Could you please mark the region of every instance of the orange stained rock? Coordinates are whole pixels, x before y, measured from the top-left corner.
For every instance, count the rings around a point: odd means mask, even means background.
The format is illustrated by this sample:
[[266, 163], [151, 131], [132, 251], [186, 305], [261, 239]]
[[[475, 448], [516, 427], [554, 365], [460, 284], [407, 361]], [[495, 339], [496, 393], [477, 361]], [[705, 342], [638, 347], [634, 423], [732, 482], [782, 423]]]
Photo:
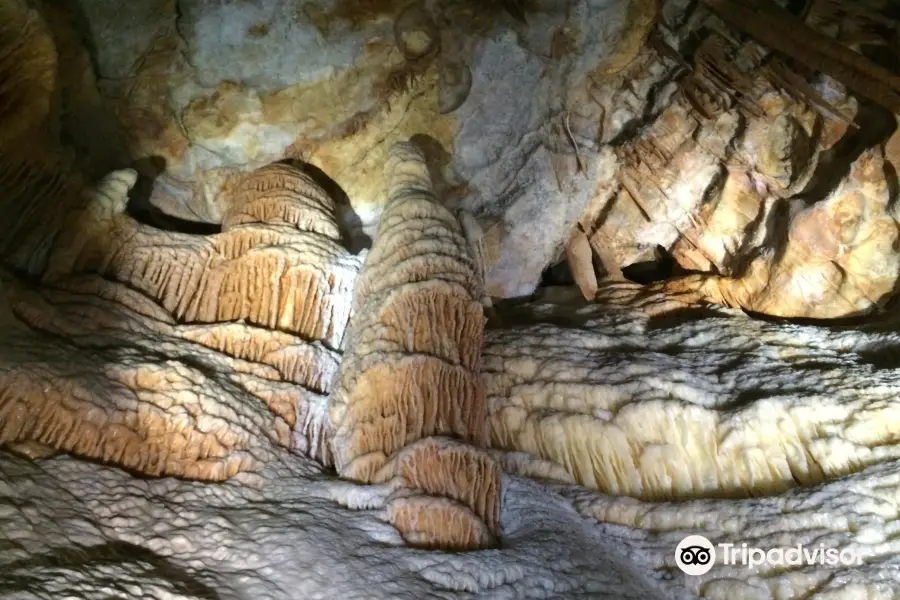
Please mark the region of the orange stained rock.
[[[172, 357], [161, 370], [138, 369], [135, 384], [140, 389], [159, 390], [172, 383], [171, 371], [183, 365], [201, 365], [217, 378], [214, 385], [235, 384], [247, 396], [234, 411], [245, 417], [252, 414], [255, 420], [262, 418], [261, 432], [278, 433], [278, 443], [289, 446], [294, 445], [278, 419], [292, 429], [308, 427], [303, 421], [310, 409], [307, 405], [323, 402], [338, 364], [338, 354], [315, 343], [309, 343], [288, 334], [237, 324], [174, 325], [163, 310], [141, 313], [131, 308], [139, 305], [140, 294], [121, 285], [94, 277], [83, 276], [74, 282], [64, 282], [64, 288], [25, 289], [13, 282], [6, 283], [7, 298], [16, 316], [31, 326], [69, 340], [86, 340], [88, 344], [98, 344], [103, 348], [121, 346], [126, 354], [142, 347], [153, 356]], [[199, 414], [216, 406], [212, 404], [202, 404]], [[264, 406], [270, 414], [259, 411]]]
[[828, 197], [796, 212], [788, 225], [783, 250], [777, 253], [770, 252], [754, 260], [743, 274], [735, 278], [695, 275], [671, 281], [663, 286], [667, 291], [681, 295], [692, 295], [699, 301], [706, 301], [755, 312], [784, 317], [833, 318], [857, 316], [877, 310], [891, 297], [900, 277], [900, 255], [896, 252], [900, 231], [893, 207], [892, 191], [887, 178], [883, 152], [877, 148], [866, 152], [853, 164], [850, 172]]
[[275, 456], [278, 445], [327, 459], [317, 418], [339, 361], [337, 353], [349, 312], [351, 290], [360, 261], [339, 245], [340, 234], [330, 199], [308, 176], [291, 166], [271, 165], [237, 183], [223, 234], [202, 236], [158, 230], [139, 223], [124, 214], [127, 195], [137, 176], [129, 170], [112, 173], [86, 194], [83, 205], [72, 209], [52, 251], [40, 287], [28, 286], [5, 275], [2, 286], [4, 343], [0, 353], [0, 443], [36, 459], [61, 450], [153, 476], [162, 475], [221, 481], [242, 472], [253, 472]]
[[[315, 453], [316, 449], [305, 437], [318, 435], [318, 430], [306, 420], [312, 406], [318, 404], [316, 385], [324, 389], [338, 362], [333, 352], [290, 335], [236, 324], [174, 325], [163, 310], [139, 312], [131, 309], [142, 295], [117, 283], [82, 276], [78, 282], [62, 282], [63, 288], [28, 289], [12, 281], [4, 281], [4, 298], [19, 321], [35, 328], [32, 332], [17, 323], [5, 328], [5, 344], [0, 359], [0, 442], [40, 459], [30, 448], [36, 443], [125, 467], [149, 475], [167, 475], [208, 480], [223, 480], [239, 472], [254, 471], [273, 455], [273, 444]], [[283, 358], [292, 354], [308, 362], [305, 366], [284, 365]], [[222, 342], [228, 333], [242, 337], [242, 349]]]
[[341, 233], [335, 219], [335, 202], [307, 173], [287, 164], [275, 163], [256, 170], [240, 178], [230, 191], [230, 198], [226, 205], [222, 221], [223, 230], [229, 230], [248, 223], [256, 224], [285, 225], [307, 232], [315, 233], [336, 241], [341, 240]]
[[566, 254], [569, 267], [576, 283], [586, 300], [593, 300], [598, 288], [598, 284], [593, 262], [593, 251], [588, 236], [578, 227], [573, 231], [566, 247]]
[[[175, 370], [130, 358], [118, 366], [108, 366], [103, 373], [91, 373], [90, 364], [102, 363], [101, 356], [82, 353], [82, 360], [68, 360], [68, 369], [52, 365], [60, 359], [45, 353], [4, 372], [0, 380], [0, 443], [34, 441], [64, 451], [114, 464], [149, 475], [166, 475], [207, 480], [224, 480], [240, 472], [255, 470], [267, 455], [266, 447], [270, 437], [259, 425], [242, 417], [235, 399], [214, 398], [216, 387], [197, 372], [183, 369]], [[279, 437], [287, 444], [289, 440], [286, 424], [279, 427], [272, 422], [272, 436]], [[7, 351], [28, 355], [19, 344], [10, 343]], [[78, 352], [75, 348], [59, 348], [58, 352], [70, 356]]]
[[385, 170], [390, 195], [379, 228], [356, 287], [353, 318], [329, 416], [333, 431], [332, 450], [339, 475], [370, 484], [400, 480], [404, 490], [420, 490], [425, 496], [410, 495], [402, 490], [389, 504], [389, 518], [409, 542], [424, 546], [461, 549], [491, 545], [496, 533], [499, 496], [499, 470], [491, 458], [477, 447], [486, 445], [485, 401], [480, 380], [480, 348], [484, 321], [477, 270], [458, 220], [435, 201], [423, 154], [411, 144], [401, 143], [392, 148]]
[[498, 527], [500, 482], [498, 466], [484, 450], [443, 437], [429, 437], [414, 443], [401, 451], [391, 469], [409, 486], [394, 494], [388, 503], [388, 517], [410, 544], [452, 550], [462, 550], [490, 546], [495, 543], [495, 533]]
[[124, 214], [127, 190], [134, 184], [134, 175], [122, 171], [107, 178], [85, 208], [73, 214], [73, 226], [65, 232], [51, 257], [44, 281], [52, 282], [78, 272], [97, 272], [133, 287], [157, 301], [181, 323], [209, 323], [244, 319], [251, 323], [296, 334], [310, 340], [322, 340], [334, 349], [340, 346], [349, 312], [348, 298], [360, 261], [341, 246], [332, 204], [325, 193], [305, 174], [287, 165], [273, 165], [250, 174], [234, 189], [236, 200], [225, 216], [224, 233], [206, 236], [163, 231], [141, 224]]

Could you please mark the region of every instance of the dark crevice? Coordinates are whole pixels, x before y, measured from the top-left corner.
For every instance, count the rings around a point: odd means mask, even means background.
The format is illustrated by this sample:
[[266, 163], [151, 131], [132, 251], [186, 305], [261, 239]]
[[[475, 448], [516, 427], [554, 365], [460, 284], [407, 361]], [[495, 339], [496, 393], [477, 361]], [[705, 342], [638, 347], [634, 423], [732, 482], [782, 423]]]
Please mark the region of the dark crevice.
[[539, 302], [547, 309], [540, 311], [539, 315], [534, 312], [531, 302], [535, 299], [534, 295], [496, 300], [493, 306], [495, 317], [487, 322], [486, 329], [491, 330], [503, 330], [519, 326], [545, 324], [565, 328], [580, 328], [597, 316], [589, 314], [579, 314], [579, 309], [591, 307], [596, 305], [585, 300], [577, 288], [571, 287], [572, 294], [571, 301], [559, 304]]
[[689, 63], [693, 62], [694, 54], [707, 38], [714, 33], [708, 26], [702, 26], [691, 32], [687, 35], [681, 45], [680, 49], [685, 60]]
[[873, 314], [852, 316], [838, 319], [825, 319], [790, 317], [780, 317], [741, 309], [745, 314], [752, 319], [775, 324], [783, 324], [807, 326], [811, 326], [831, 330], [836, 332], [857, 329], [860, 325], [877, 323], [883, 319], [878, 316]]
[[896, 166], [886, 160], [884, 166], [885, 176], [888, 192], [889, 202], [887, 208], [889, 212], [894, 210], [896, 204], [900, 198], [900, 179], [899, 181]]
[[539, 287], [543, 287], [566, 286], [575, 285], [575, 281], [567, 260], [563, 260], [548, 267], [543, 271]]
[[794, 15], [799, 16], [804, 12], [808, 3], [808, 0], [788, 0], [785, 8]]
[[722, 313], [711, 307], [707, 307], [699, 306], [669, 311], [661, 315], [650, 317], [647, 322], [646, 327], [647, 331], [670, 329], [686, 323], [699, 321], [707, 319], [722, 318]]
[[900, 21], [900, 3], [896, 2], [889, 2], [882, 8], [882, 12], [884, 16], [888, 18], [893, 20]]
[[682, 268], [672, 254], [659, 244], [655, 249], [655, 260], [636, 262], [621, 268], [622, 274], [629, 281], [645, 285], [667, 280], [689, 273]]
[[221, 233], [221, 225], [214, 223], [208, 223], [183, 219], [166, 214], [151, 205], [147, 206], [129, 201], [126, 213], [140, 223], [165, 231], [197, 235], [210, 235]]
[[144, 579], [151, 581], [164, 581], [171, 585], [175, 593], [185, 596], [216, 600], [221, 597], [213, 588], [199, 580], [187, 570], [175, 564], [165, 557], [147, 548], [126, 542], [114, 541], [99, 545], [58, 548], [35, 556], [5, 564], [0, 579], [0, 591], [14, 592], [24, 590], [38, 591], [45, 582], [42, 570], [69, 569], [84, 573], [101, 574], [104, 566], [131, 566], [136, 582], [110, 582], [109, 587], [113, 589], [120, 585], [125, 588]]
[[667, 280], [672, 278], [674, 270], [674, 259], [669, 258], [665, 258], [661, 260], [643, 261], [624, 266], [621, 269], [623, 276], [630, 281], [641, 284], [646, 285]]
[[758, 256], [762, 249], [752, 247], [753, 242], [756, 238], [760, 228], [766, 226], [767, 222], [766, 220], [769, 216], [761, 205], [757, 214], [744, 228], [741, 238], [741, 245], [737, 251], [730, 256], [733, 260], [728, 273], [726, 273], [728, 276], [738, 278], [744, 275], [750, 265]]
[[[860, 52], [874, 63], [894, 73], [900, 72], [900, 56], [897, 55], [898, 49], [898, 45], [896, 41], [892, 45], [878, 44], [860, 44]], [[887, 29], [881, 33], [883, 38], [887, 40]]]
[[897, 126], [895, 117], [890, 111], [873, 103], [862, 102], [854, 122], [858, 129], [848, 129], [848, 133], [833, 147], [821, 155], [819, 163], [806, 192], [796, 197], [808, 205], [819, 201], [831, 194], [841, 182], [850, 174], [852, 166], [865, 151], [881, 144], [893, 134]]
[[221, 232], [221, 224], [183, 219], [165, 213], [151, 203], [150, 199], [153, 193], [156, 180], [166, 169], [166, 161], [160, 157], [149, 157], [138, 161], [133, 165], [138, 174], [138, 178], [134, 186], [129, 193], [129, 199], [126, 209], [126, 214], [142, 224], [166, 231], [198, 235], [211, 235]]
[[752, 263], [767, 252], [771, 252], [770, 264], [778, 264], [783, 257], [787, 249], [791, 218], [791, 206], [789, 202], [783, 199], [777, 199], [768, 214], [761, 210], [757, 218], [749, 224], [747, 228], [752, 228], [752, 237], [748, 234], [744, 239], [748, 241], [753, 240], [761, 227], [765, 233], [765, 238], [761, 244], [746, 252], [743, 246], [737, 256], [737, 260], [732, 270], [732, 277], [738, 277], [743, 276]]
[[77, 40], [81, 43], [83, 48], [86, 50], [93, 73], [99, 78], [102, 74], [100, 69], [98, 57], [99, 51], [91, 30], [90, 22], [79, 2], [66, 2], [64, 5], [68, 23]]
[[892, 345], [894, 346], [880, 347], [874, 350], [861, 350], [856, 353], [860, 362], [869, 365], [877, 370], [888, 370], [900, 368], [900, 345]]

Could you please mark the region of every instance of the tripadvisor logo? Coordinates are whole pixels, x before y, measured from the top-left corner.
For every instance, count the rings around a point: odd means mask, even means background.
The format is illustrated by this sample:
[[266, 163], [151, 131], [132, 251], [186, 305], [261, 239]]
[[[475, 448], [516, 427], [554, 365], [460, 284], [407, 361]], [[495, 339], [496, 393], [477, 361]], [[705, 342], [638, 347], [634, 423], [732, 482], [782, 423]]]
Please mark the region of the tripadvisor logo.
[[[750, 569], [766, 564], [771, 566], [796, 565], [849, 566], [862, 564], [866, 552], [859, 548], [826, 548], [823, 544], [813, 547], [806, 547], [801, 544], [786, 548], [781, 547], [768, 549], [749, 547], [748, 544], [718, 543], [720, 562], [724, 565], [743, 565]], [[696, 576], [709, 572], [716, 562], [717, 553], [716, 548], [707, 538], [697, 535], [692, 535], [683, 539], [677, 546], [675, 552], [675, 561], [680, 570], [689, 575]]]
[[695, 576], [702, 575], [708, 572], [715, 563], [716, 552], [714, 546], [707, 538], [697, 535], [692, 535], [683, 539], [676, 548], [675, 555], [676, 564], [686, 574]]

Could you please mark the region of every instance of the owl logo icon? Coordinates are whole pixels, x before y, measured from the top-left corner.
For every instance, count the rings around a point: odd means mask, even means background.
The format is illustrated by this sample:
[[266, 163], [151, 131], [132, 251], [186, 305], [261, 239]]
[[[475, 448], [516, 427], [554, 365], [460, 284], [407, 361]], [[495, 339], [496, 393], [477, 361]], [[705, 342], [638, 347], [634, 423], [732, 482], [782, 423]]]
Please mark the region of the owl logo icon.
[[697, 535], [692, 535], [683, 539], [676, 548], [675, 553], [675, 558], [676, 564], [681, 571], [689, 575], [696, 576], [705, 574], [712, 568], [715, 563], [715, 549], [713, 545], [707, 538]]

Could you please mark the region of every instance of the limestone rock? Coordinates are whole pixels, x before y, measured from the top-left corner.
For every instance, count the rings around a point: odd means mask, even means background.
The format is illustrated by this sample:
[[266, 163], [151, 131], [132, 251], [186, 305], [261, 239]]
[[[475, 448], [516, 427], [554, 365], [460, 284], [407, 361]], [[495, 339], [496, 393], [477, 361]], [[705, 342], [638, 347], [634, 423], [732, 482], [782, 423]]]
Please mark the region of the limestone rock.
[[[241, 173], [290, 156], [318, 167], [347, 200], [339, 218], [361, 244], [375, 233], [386, 193], [380, 171], [392, 143], [418, 135], [425, 144], [438, 196], [451, 208], [474, 214], [484, 231], [487, 294], [503, 298], [532, 294], [546, 269], [567, 259], [566, 249], [576, 222], [589, 239], [592, 259], [570, 270], [617, 278], [631, 266], [657, 263], [660, 250], [681, 270], [728, 276], [741, 275], [756, 253], [774, 250], [762, 236], [780, 198], [834, 192], [823, 180], [830, 170], [844, 168], [846, 147], [868, 118], [848, 89], [832, 77], [810, 74], [755, 41], [741, 40], [733, 22], [720, 22], [710, 11], [681, 0], [602, 0], [529, 3], [522, 14], [517, 2], [478, 3], [454, 1], [299, 4], [282, 0], [257, 2], [135, 2], [124, 8], [104, 0], [82, 0], [85, 24], [94, 43], [101, 94], [118, 115], [135, 168], [153, 180], [150, 204], [180, 219], [220, 224], [230, 188]], [[839, 14], [817, 4], [806, 17], [811, 26], [826, 31], [862, 32], [883, 21], [882, 7]], [[859, 43], [849, 32], [841, 43]]]
[[[484, 322], [477, 269], [462, 228], [450, 212], [436, 203], [422, 150], [409, 143], [396, 144], [384, 169], [390, 194], [378, 232], [362, 270], [354, 294], [354, 317], [330, 411], [334, 463], [340, 475], [364, 483], [383, 483], [397, 479], [404, 493], [393, 495], [388, 507], [389, 517], [409, 542], [428, 547], [470, 549], [494, 545], [499, 504], [499, 468], [482, 449], [487, 443], [487, 425], [479, 361]], [[420, 490], [420, 494], [409, 494], [406, 490]]]
[[[597, 276], [614, 279], [657, 264], [656, 281], [690, 272], [699, 274], [662, 286], [686, 302], [714, 302], [776, 316], [835, 318], [865, 314], [883, 305], [895, 292], [897, 259], [893, 179], [894, 160], [878, 149], [896, 126], [896, 118], [877, 106], [861, 106], [845, 87], [826, 75], [799, 74], [781, 58], [751, 41], [739, 44], [726, 28], [710, 26], [701, 12], [697, 18], [680, 21], [670, 18], [671, 27], [660, 27], [651, 38], [649, 63], [678, 64], [684, 73], [662, 111], [647, 113], [643, 127], [617, 147], [618, 164], [597, 180], [592, 199], [578, 221], [592, 248], [591, 258], [569, 259], [571, 272], [580, 274], [593, 262]], [[628, 70], [636, 76], [650, 68], [636, 60]], [[688, 34], [695, 36], [690, 54], [681, 49]], [[668, 259], [675, 268], [663, 268]]]
[[[208, 597], [527, 598], [608, 596], [622, 599], [892, 597], [900, 558], [894, 527], [900, 504], [900, 466], [896, 427], [900, 337], [895, 314], [877, 311], [893, 295], [898, 275], [897, 118], [872, 103], [859, 103], [829, 78], [801, 75], [686, 0], [576, 3], [451, 2], [423, 11], [389, 2], [304, 4], [298, 21], [263, 21], [288, 3], [160, 3], [152, 35], [135, 35], [120, 58], [100, 60], [106, 94], [132, 128], [131, 148], [170, 158], [151, 198], [178, 215], [216, 224], [216, 232], [192, 233], [152, 226], [128, 213], [137, 171], [118, 169], [89, 188], [59, 112], [61, 72], [70, 38], [32, 3], [8, 0], [0, 12], [0, 203], [0, 589], [14, 597]], [[853, 564], [716, 564], [704, 575], [687, 577], [676, 568], [675, 548], [686, 535], [767, 548], [813, 547], [859, 556]], [[351, 119], [323, 123], [308, 162], [267, 160], [298, 126], [289, 109], [297, 98], [329, 116], [346, 110]], [[497, 302], [493, 327], [484, 331], [485, 285], [501, 295], [529, 293], [543, 268], [566, 253], [579, 287], [548, 288], [530, 302]], [[651, 251], [702, 272], [648, 285], [601, 281], [633, 273], [622, 261], [648, 257]], [[359, 209], [361, 194], [373, 193], [363, 224], [379, 231], [367, 257], [350, 251], [340, 192], [323, 173], [339, 181]], [[283, 53], [299, 61], [320, 39], [335, 45], [304, 63], [311, 84], [257, 42], [274, 32], [294, 45]], [[473, 74], [442, 115], [439, 89], [449, 51]], [[867, 323], [814, 325], [760, 319], [710, 302], [782, 316], [830, 317], [875, 312]], [[801, 55], [851, 67], [860, 60], [804, 31], [797, 38], [818, 41]], [[381, 81], [357, 62], [359, 46], [397, 59]], [[379, 80], [393, 110], [352, 117]], [[878, 15], [881, 0], [865, 1], [854, 20]], [[366, 185], [376, 170], [387, 174], [383, 195]], [[316, 79], [323, 60], [335, 69], [337, 83]], [[679, 52], [688, 38], [695, 50], [687, 74]], [[375, 28], [392, 38], [379, 49], [366, 36]], [[871, 91], [873, 82], [850, 69], [843, 76]], [[355, 102], [338, 104], [327, 85], [338, 85]], [[733, 16], [736, 2], [703, 0]], [[115, 6], [97, 3], [93, 20]], [[540, 27], [523, 6], [547, 17]], [[393, 144], [413, 131], [414, 144]], [[847, 28], [857, 38], [873, 27]], [[253, 74], [250, 58], [268, 67]], [[760, 32], [752, 13], [745, 28]]]
[[755, 259], [742, 276], [732, 278], [699, 276], [670, 282], [667, 286], [679, 292], [697, 292], [698, 298], [759, 313], [787, 317], [833, 318], [865, 315], [881, 308], [894, 296], [900, 274], [900, 255], [897, 250], [900, 225], [895, 207], [897, 192], [888, 181], [884, 157], [880, 149], [865, 152], [853, 165], [852, 169], [829, 197], [809, 206], [796, 202], [786, 230], [771, 232], [774, 250]]
[[[337, 370], [338, 356], [349, 314], [349, 297], [361, 261], [341, 246], [333, 200], [305, 173], [287, 165], [272, 165], [244, 175], [231, 196], [221, 234], [207, 237], [155, 230], [123, 214], [128, 192], [137, 179], [133, 170], [115, 172], [86, 193], [86, 201], [72, 210], [51, 251], [41, 288], [35, 289], [5, 274], [2, 285], [5, 329], [0, 387], [0, 442], [18, 448], [35, 443], [121, 466], [148, 475], [169, 475], [208, 480], [222, 480], [258, 469], [271, 455], [276, 445], [316, 452], [321, 427], [306, 420], [317, 395], [327, 395]], [[55, 344], [46, 337], [47, 331], [69, 341]]]
[[[492, 4], [481, 7], [465, 1], [427, 2], [413, 8], [408, 2], [298, 4], [281, 0], [257, 2], [137, 2], [125, 7], [105, 1], [82, 1], [96, 49], [101, 91], [119, 116], [132, 156], [144, 175], [155, 178], [150, 202], [164, 212], [182, 219], [220, 222], [220, 196], [233, 175], [289, 156], [317, 166], [345, 192], [366, 234], [374, 234], [384, 197], [381, 167], [392, 144], [418, 134], [433, 141], [438, 191], [452, 208], [464, 208], [494, 229], [495, 246], [487, 278], [488, 292], [499, 297], [526, 295], [534, 291], [544, 269], [562, 252], [570, 226], [586, 204], [594, 170], [592, 153], [601, 136], [610, 140], [640, 106], [635, 94], [612, 95], [593, 107], [586, 104], [589, 77], [613, 77], [638, 55], [659, 11], [655, 1], [593, 0], [586, 2], [537, 3], [524, 23]], [[613, 122], [604, 128], [589, 123], [597, 115], [610, 115]], [[571, 112], [571, 135], [563, 132], [563, 115]], [[130, 34], [138, 21], [146, 23], [137, 35]], [[576, 173], [577, 161], [588, 171]]]
[[[622, 293], [636, 284], [613, 284], [599, 289], [599, 305], [579, 310], [577, 322], [548, 324], [564, 305], [540, 298], [520, 311], [515, 329], [488, 331], [483, 360], [493, 448], [518, 451], [546, 460], [557, 469], [544, 469], [543, 477], [573, 482], [615, 497], [628, 496], [650, 501], [711, 497], [731, 499], [774, 495], [796, 487], [817, 485], [899, 455], [888, 423], [894, 404], [886, 401], [896, 383], [885, 379], [886, 388], [866, 382], [875, 377], [870, 348], [896, 338], [887, 324], [858, 331], [775, 325], [723, 310], [705, 312], [702, 319], [683, 321], [676, 330], [669, 327], [679, 320], [653, 316], [656, 305], [668, 302], [663, 294], [648, 295], [640, 306]], [[825, 388], [807, 385], [809, 376], [831, 381]], [[532, 463], [524, 462], [522, 472], [528, 473]]]
[[[854, 329], [764, 323], [723, 308], [700, 319], [660, 319], [641, 309], [619, 304], [637, 285], [601, 290], [604, 306], [541, 300], [520, 309], [520, 326], [489, 333], [483, 368], [496, 439], [557, 461], [556, 468], [513, 454], [501, 462], [508, 469], [555, 475], [563, 465], [579, 480], [607, 492], [502, 474], [501, 547], [467, 552], [423, 551], [406, 546], [394, 529], [379, 521], [390, 493], [353, 487], [314, 463], [258, 436], [251, 451], [257, 468], [220, 485], [173, 478], [137, 479], [122, 470], [62, 456], [31, 463], [0, 451], [0, 538], [10, 549], [0, 555], [0, 576], [10, 593], [50, 599], [73, 590], [87, 598], [143, 593], [198, 598], [236, 593], [284, 598], [346, 594], [370, 598], [427, 597], [493, 598], [503, 589], [520, 598], [547, 598], [547, 594], [610, 595], [624, 599], [779, 598], [787, 594], [839, 598], [891, 593], [900, 551], [892, 539], [891, 519], [900, 506], [897, 449], [891, 428], [897, 389], [896, 322]], [[96, 295], [49, 296], [69, 318], [43, 321], [83, 350], [90, 343], [108, 358], [116, 319], [122, 328], [116, 343], [174, 358], [187, 350], [207, 367], [217, 364], [192, 347], [161, 344], [148, 335], [147, 319], [127, 319], [123, 304], [101, 303]], [[685, 536], [700, 534], [712, 541], [764, 548], [823, 547], [862, 556], [860, 565], [765, 564], [753, 569], [720, 561], [703, 577], [686, 577], [676, 568], [674, 549]], [[230, 385], [225, 370], [203, 371], [217, 402], [230, 402], [246, 428], [264, 413], [241, 388]], [[446, 505], [436, 500], [417, 524], [433, 525]], [[403, 523], [411, 504], [400, 503], [393, 519]], [[22, 305], [53, 315], [32, 296]], [[79, 313], [93, 303], [92, 316], [108, 318], [87, 320]], [[55, 552], [52, 567], [35, 558]], [[669, 434], [678, 425], [686, 426], [684, 437]], [[94, 369], [98, 361], [74, 365]], [[646, 306], [665, 301], [657, 295]], [[604, 436], [583, 435], [601, 429]]]

